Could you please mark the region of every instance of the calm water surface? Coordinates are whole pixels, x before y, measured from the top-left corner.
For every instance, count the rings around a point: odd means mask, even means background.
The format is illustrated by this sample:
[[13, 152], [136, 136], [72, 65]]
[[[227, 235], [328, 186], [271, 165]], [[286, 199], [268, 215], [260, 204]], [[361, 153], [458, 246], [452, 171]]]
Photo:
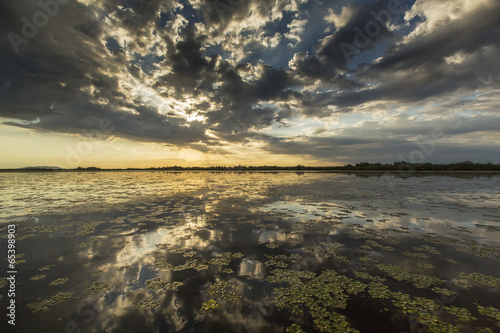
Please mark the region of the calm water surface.
[[[0, 173], [0, 254], [6, 259], [8, 223], [15, 223], [17, 244], [16, 327], [9, 326], [4, 315], [8, 300], [5, 279], [0, 279], [1, 332], [366, 332], [500, 332], [500, 176], [462, 176], [430, 175], [404, 178], [391, 175], [364, 176], [343, 174], [282, 172], [278, 173], [56, 172], [52, 173]], [[7, 261], [2, 259], [0, 277], [7, 275]]]

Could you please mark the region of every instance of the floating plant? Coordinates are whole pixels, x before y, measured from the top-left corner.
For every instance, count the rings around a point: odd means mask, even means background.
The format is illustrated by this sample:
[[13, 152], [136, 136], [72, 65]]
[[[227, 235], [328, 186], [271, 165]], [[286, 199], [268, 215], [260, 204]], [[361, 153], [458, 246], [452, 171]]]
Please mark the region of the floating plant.
[[94, 294], [107, 291], [114, 289], [114, 287], [112, 284], [105, 282], [95, 282], [86, 286], [86, 289], [90, 290]]
[[53, 285], [53, 286], [65, 284], [69, 279], [67, 278], [59, 278], [55, 280], [50, 283], [49, 284], [49, 285]]
[[42, 267], [37, 270], [41, 271], [45, 271], [49, 270], [56, 265], [48, 265], [43, 267]]
[[149, 298], [142, 301], [133, 308], [137, 309], [141, 313], [151, 309], [153, 309], [159, 306], [160, 304], [152, 298]]
[[357, 294], [365, 289], [366, 285], [358, 281], [355, 281], [343, 275], [339, 275], [334, 271], [330, 270], [326, 270], [316, 277], [304, 280], [297, 276], [288, 280], [289, 286], [274, 289], [274, 298], [272, 302], [280, 309], [289, 311], [294, 315], [305, 315], [304, 310], [307, 309], [309, 313], [313, 318], [314, 327], [322, 332], [357, 332], [357, 330], [351, 328], [346, 317], [332, 310], [336, 308], [342, 309], [346, 308], [348, 297], [352, 294]]
[[213, 299], [209, 299], [208, 301], [203, 303], [200, 311], [203, 315], [203, 313], [211, 311], [220, 307], [220, 305], [217, 301]]
[[455, 292], [445, 288], [433, 287], [431, 290], [446, 297], [450, 297], [456, 294]]
[[492, 306], [484, 307], [480, 305], [476, 304], [479, 314], [489, 317], [495, 320], [497, 320], [496, 321], [495, 325], [500, 328], [500, 310]]
[[460, 321], [469, 321], [476, 320], [476, 318], [472, 316], [470, 312], [465, 308], [458, 307], [454, 306], [449, 306], [451, 307], [444, 307], [445, 310], [450, 314], [454, 316]]
[[30, 304], [26, 305], [31, 309], [33, 313], [44, 311], [46, 311], [51, 307], [60, 303], [66, 300], [67, 299], [71, 298], [74, 293], [75, 292], [61, 292], [54, 295], [48, 299], [45, 299], [39, 302], [28, 303]]
[[145, 287], [150, 290], [155, 290], [163, 288], [167, 283], [159, 278], [155, 278], [153, 279], [147, 280], [145, 283]]
[[479, 273], [472, 273], [468, 274], [464, 273], [460, 273], [458, 277], [460, 278], [458, 279], [464, 279], [470, 281], [472, 281], [480, 285], [486, 286], [494, 288], [500, 288], [500, 279], [486, 275]]
[[216, 296], [220, 297], [225, 300], [231, 302], [235, 302], [239, 301], [242, 297], [242, 296], [230, 290], [233, 286], [231, 284], [225, 281], [221, 281], [210, 285], [209, 286], [206, 291], [206, 292], [212, 296]]
[[400, 267], [395, 265], [389, 265], [378, 264], [376, 267], [390, 275], [393, 278], [398, 281], [407, 281], [412, 282], [415, 287], [420, 288], [427, 288], [434, 284], [440, 284], [444, 283], [444, 281], [436, 277], [428, 275], [419, 274], [411, 273]]

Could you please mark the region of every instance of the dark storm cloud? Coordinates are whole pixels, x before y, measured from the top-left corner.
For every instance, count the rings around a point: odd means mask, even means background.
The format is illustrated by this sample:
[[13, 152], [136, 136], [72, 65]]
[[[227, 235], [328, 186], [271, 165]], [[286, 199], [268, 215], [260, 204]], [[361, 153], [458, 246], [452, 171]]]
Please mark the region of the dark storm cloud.
[[320, 79], [329, 83], [336, 83], [341, 86], [354, 88], [360, 84], [346, 79], [343, 75], [339, 74], [339, 70], [346, 70], [349, 63], [357, 55], [371, 50], [376, 47], [379, 41], [385, 38], [390, 38], [394, 37], [393, 33], [388, 29], [388, 25], [393, 24], [406, 10], [410, 8], [410, 2], [406, 1], [401, 3], [398, 1], [396, 7], [391, 0], [378, 0], [371, 4], [364, 4], [356, 7], [345, 25], [338, 27], [334, 27], [334, 32], [319, 42], [317, 46], [316, 55], [310, 56], [296, 63], [297, 74], [315, 79]]
[[402, 46], [396, 46], [379, 62], [371, 67], [372, 69], [385, 70], [391, 70], [416, 66], [429, 63], [437, 65], [443, 62], [444, 57], [451, 55], [459, 51], [464, 51], [468, 53], [473, 53], [481, 47], [494, 44], [498, 47], [500, 45], [500, 41], [498, 37], [500, 32], [500, 2], [494, 1], [489, 4], [478, 8], [459, 20], [450, 23], [433, 33]]
[[[196, 149], [205, 152], [222, 152], [220, 144], [225, 141], [241, 143], [263, 140], [268, 143], [268, 150], [275, 153], [302, 154], [307, 149], [311, 155], [323, 158], [350, 147], [361, 153], [370, 147], [375, 151], [407, 145], [407, 136], [422, 134], [432, 123], [403, 123], [400, 128], [385, 128], [394, 136], [386, 142], [377, 127], [362, 126], [372, 137], [364, 137], [362, 132], [343, 129], [344, 136], [333, 138], [301, 138], [302, 142], [263, 136], [259, 131], [276, 126], [282, 126], [301, 117], [327, 119], [334, 115], [344, 115], [367, 109], [374, 102], [393, 102], [411, 106], [424, 104], [432, 98], [447, 97], [460, 91], [464, 95], [473, 94], [481, 84], [477, 73], [500, 73], [499, 57], [500, 3], [490, 0], [446, 24], [436, 25], [431, 33], [410, 35], [428, 19], [420, 12], [408, 22], [402, 18], [415, 1], [401, 1], [400, 12], [391, 14], [390, 24], [377, 19], [375, 15], [390, 9], [394, 0], [328, 2], [288, 0], [213, 1], [111, 0], [78, 2], [74, 0], [58, 8], [58, 12], [31, 37], [23, 37], [23, 26], [42, 10], [37, 1], [7, 1], [0, 4], [1, 38], [0, 116], [9, 125], [54, 132], [78, 133], [95, 130], [103, 118], [113, 124], [111, 135], [139, 141], [158, 142]], [[486, 121], [466, 124], [448, 135], [465, 135], [482, 130], [494, 132], [497, 128]], [[27, 40], [13, 46], [9, 33], [13, 33]], [[379, 28], [375, 33], [366, 31], [374, 21]], [[189, 121], [187, 116], [196, 114], [205, 120]], [[361, 34], [370, 35], [364, 46], [360, 44]], [[328, 12], [337, 15], [333, 21], [327, 19]], [[258, 53], [249, 49], [259, 44]], [[487, 109], [497, 104], [489, 100]], [[217, 138], [207, 135], [207, 129]], [[289, 68], [280, 66], [289, 62]]]

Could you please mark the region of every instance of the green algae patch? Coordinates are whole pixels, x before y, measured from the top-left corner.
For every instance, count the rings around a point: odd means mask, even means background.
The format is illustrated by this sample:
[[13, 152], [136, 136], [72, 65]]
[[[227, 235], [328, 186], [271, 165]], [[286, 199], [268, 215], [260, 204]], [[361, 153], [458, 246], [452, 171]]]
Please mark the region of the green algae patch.
[[500, 310], [492, 306], [484, 307], [480, 305], [476, 304], [479, 314], [493, 319], [496, 320], [495, 326], [496, 326], [500, 328]]
[[450, 323], [443, 322], [433, 313], [438, 310], [439, 310], [440, 306], [432, 300], [421, 297], [413, 297], [410, 295], [399, 292], [393, 293], [393, 298], [392, 302], [394, 306], [398, 307], [403, 313], [411, 318], [416, 322], [427, 326], [427, 331], [435, 333], [460, 332], [458, 328]]
[[389, 299], [392, 297], [392, 293], [390, 289], [387, 286], [380, 282], [374, 281], [373, 281], [368, 284], [368, 292], [372, 298], [377, 299]]
[[26, 306], [31, 309], [33, 313], [39, 312], [46, 311], [51, 307], [63, 302], [68, 299], [71, 298], [74, 293], [75, 292], [61, 292], [54, 295], [48, 299], [45, 299], [39, 302], [36, 302], [30, 303]]
[[43, 274], [41, 275], [37, 275], [30, 278], [31, 280], [35, 281], [43, 279], [47, 276]]
[[142, 301], [134, 307], [137, 310], [142, 313], [148, 310], [153, 309], [159, 306], [160, 304], [152, 298], [149, 298]]
[[147, 280], [145, 283], [145, 287], [150, 290], [157, 290], [163, 288], [167, 283], [159, 278], [155, 278], [153, 279]]
[[415, 263], [416, 266], [422, 269], [429, 270], [434, 268], [435, 267], [431, 264], [425, 263]]
[[414, 253], [406, 251], [402, 253], [404, 254], [402, 255], [408, 256], [414, 258], [421, 258], [426, 259], [430, 257], [428, 254], [424, 253]]
[[456, 294], [455, 292], [445, 288], [433, 287], [434, 288], [430, 289], [436, 293], [437, 293], [446, 297], [450, 297], [455, 295]]
[[424, 252], [431, 254], [441, 255], [441, 252], [434, 247], [428, 245], [424, 245], [419, 247], [414, 247], [414, 249], [415, 251]]
[[51, 268], [55, 266], [56, 265], [48, 265], [43, 267], [42, 267], [37, 270], [42, 271], [47, 271], [51, 269]]
[[375, 266], [385, 272], [394, 279], [398, 281], [407, 281], [413, 283], [414, 286], [421, 289], [430, 287], [431, 285], [444, 283], [443, 280], [433, 276], [428, 275], [411, 273], [400, 267], [395, 265], [386, 265], [380, 264]]
[[69, 279], [70, 278], [59, 278], [55, 280], [48, 284], [53, 286], [65, 284]]
[[305, 315], [304, 311], [306, 308], [313, 319], [314, 327], [321, 332], [357, 332], [357, 330], [351, 328], [346, 317], [333, 311], [333, 309], [345, 309], [347, 305], [347, 301], [350, 295], [359, 293], [366, 289], [366, 285], [358, 281], [355, 281], [343, 275], [339, 275], [334, 271], [328, 270], [315, 277], [307, 274], [304, 278], [300, 273], [307, 273], [290, 271], [282, 275], [285, 279], [274, 279], [276, 282], [285, 281], [289, 283], [289, 287], [280, 287], [275, 289], [273, 302], [278, 309], [288, 311], [295, 315]]
[[444, 307], [445, 310], [450, 314], [454, 316], [460, 321], [470, 321], [477, 320], [467, 309], [459, 307], [453, 306], [449, 306], [451, 307]]
[[230, 264], [233, 259], [240, 259], [244, 257], [244, 255], [243, 254], [238, 252], [238, 253], [225, 252], [220, 255], [220, 257], [210, 259], [208, 262], [209, 265], [215, 265], [226, 266]]
[[209, 299], [208, 301], [203, 303], [200, 311], [203, 315], [203, 313], [211, 311], [216, 309], [221, 306], [220, 305], [217, 301], [213, 299]]
[[86, 286], [86, 289], [92, 291], [93, 294], [97, 294], [101, 292], [105, 292], [114, 289], [114, 287], [111, 283], [103, 282], [95, 282]]
[[302, 328], [300, 325], [296, 324], [292, 324], [291, 326], [287, 327], [286, 332], [289, 333], [306, 333]]
[[0, 289], [1, 289], [8, 285], [7, 278], [5, 277], [1, 277], [0, 280]]
[[217, 296], [227, 301], [234, 303], [238, 301], [243, 297], [231, 290], [233, 286], [229, 283], [225, 281], [221, 281], [221, 282], [214, 283], [210, 285], [209, 286], [206, 291], [209, 295], [213, 296]]
[[486, 286], [494, 288], [500, 288], [500, 279], [486, 275], [479, 273], [472, 273], [468, 274], [464, 273], [460, 273], [459, 275], [459, 279], [463, 279], [474, 282], [480, 285]]
[[190, 269], [194, 269], [198, 271], [206, 270], [209, 269], [209, 266], [205, 264], [201, 263], [197, 260], [196, 259], [192, 259], [187, 261], [183, 264], [173, 267], [173, 271], [181, 271]]
[[177, 282], [167, 283], [165, 286], [166, 289], [168, 290], [177, 291], [179, 287], [184, 286], [184, 284], [183, 282], [179, 282], [175, 281]]
[[303, 258], [301, 256], [297, 254], [293, 254], [289, 256], [285, 255], [267, 255], [266, 253], [265, 257], [269, 259], [263, 264], [268, 267], [288, 268], [291, 263], [295, 263]]

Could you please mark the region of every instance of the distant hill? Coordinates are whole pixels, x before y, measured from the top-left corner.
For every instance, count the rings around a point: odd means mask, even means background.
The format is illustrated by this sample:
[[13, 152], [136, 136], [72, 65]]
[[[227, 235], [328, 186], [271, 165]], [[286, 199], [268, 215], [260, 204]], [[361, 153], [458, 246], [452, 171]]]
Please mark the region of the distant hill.
[[30, 166], [28, 167], [18, 168], [18, 170], [62, 170], [62, 168], [55, 166]]

